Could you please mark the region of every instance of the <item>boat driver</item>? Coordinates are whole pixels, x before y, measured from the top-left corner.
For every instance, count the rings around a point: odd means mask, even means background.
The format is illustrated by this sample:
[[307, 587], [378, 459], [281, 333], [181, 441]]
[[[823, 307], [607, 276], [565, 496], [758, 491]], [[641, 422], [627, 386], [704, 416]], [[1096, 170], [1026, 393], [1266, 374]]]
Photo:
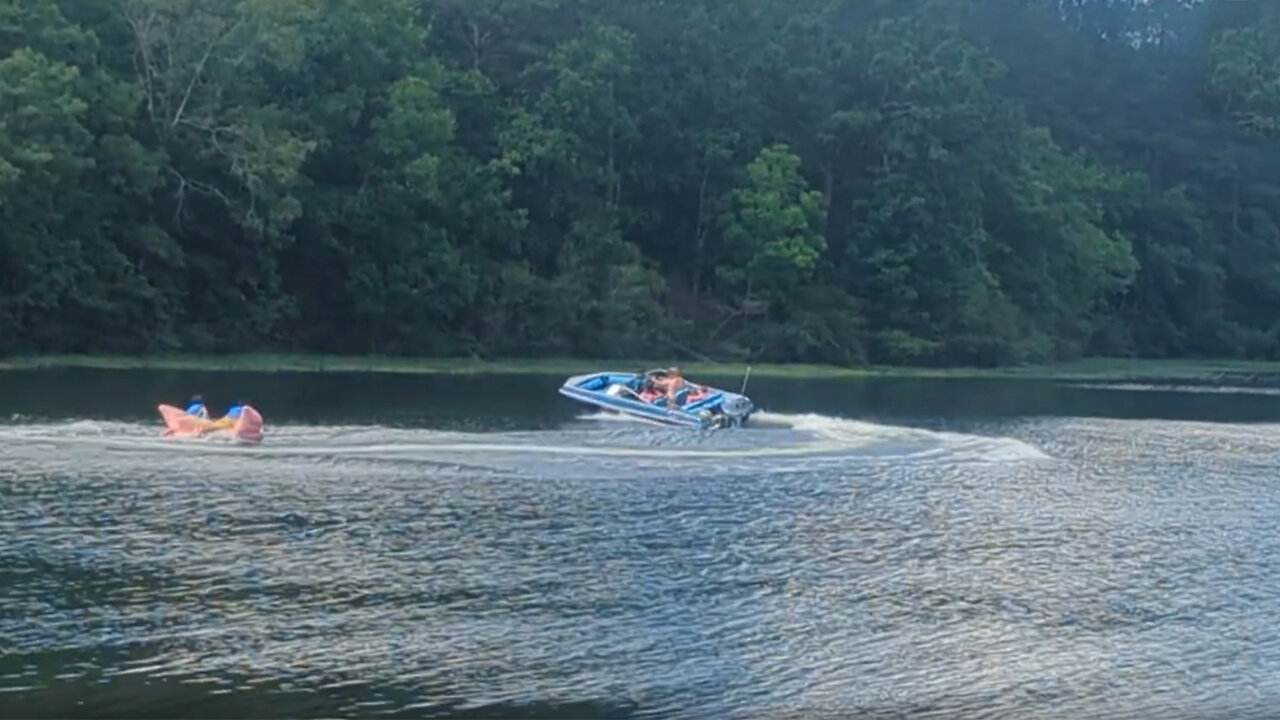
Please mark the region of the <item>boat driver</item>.
[[665, 375], [658, 377], [654, 377], [652, 382], [655, 388], [666, 396], [669, 407], [677, 407], [676, 397], [677, 393], [688, 385], [683, 376], [680, 368], [673, 366], [666, 371]]
[[201, 394], [196, 394], [191, 397], [189, 404], [186, 410], [187, 413], [204, 419], [208, 419], [209, 415]]

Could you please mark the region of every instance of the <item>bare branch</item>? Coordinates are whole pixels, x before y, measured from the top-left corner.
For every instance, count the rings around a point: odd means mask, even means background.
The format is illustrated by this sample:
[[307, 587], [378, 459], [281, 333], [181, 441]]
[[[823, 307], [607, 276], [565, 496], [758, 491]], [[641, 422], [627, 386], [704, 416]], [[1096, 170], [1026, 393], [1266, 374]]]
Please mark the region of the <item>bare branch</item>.
[[155, 106], [156, 100], [155, 77], [156, 73], [149, 50], [150, 46], [150, 28], [155, 17], [154, 13], [149, 13], [145, 20], [141, 20], [133, 15], [126, 6], [122, 6], [122, 13], [133, 31], [136, 44], [133, 60], [135, 71], [139, 78], [146, 96], [146, 103], [149, 118], [153, 125], [157, 124]]
[[207, 63], [216, 48], [220, 45], [238, 29], [243, 21], [238, 19], [229, 29], [218, 38], [209, 44], [199, 61], [186, 88], [182, 99], [176, 111], [170, 124], [171, 128], [176, 127], [189, 101], [194, 88], [200, 78]]
[[180, 186], [180, 190], [184, 195], [186, 187], [209, 196], [215, 197], [227, 205], [228, 208], [234, 208], [234, 202], [222, 192], [212, 185], [199, 181], [187, 178], [179, 173], [175, 170], [170, 169], [170, 172], [179, 180]]

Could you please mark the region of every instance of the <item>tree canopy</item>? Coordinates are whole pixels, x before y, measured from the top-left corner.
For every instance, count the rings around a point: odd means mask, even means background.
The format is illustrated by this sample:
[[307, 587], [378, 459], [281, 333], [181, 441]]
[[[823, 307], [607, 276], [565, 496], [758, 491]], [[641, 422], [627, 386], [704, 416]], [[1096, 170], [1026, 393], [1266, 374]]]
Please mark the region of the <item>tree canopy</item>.
[[643, 357], [682, 355], [837, 363], [1002, 364], [1098, 355], [1280, 358], [1280, 12], [1274, 4], [1146, 0], [313, 0], [0, 0], [0, 352], [300, 351], [437, 355]]

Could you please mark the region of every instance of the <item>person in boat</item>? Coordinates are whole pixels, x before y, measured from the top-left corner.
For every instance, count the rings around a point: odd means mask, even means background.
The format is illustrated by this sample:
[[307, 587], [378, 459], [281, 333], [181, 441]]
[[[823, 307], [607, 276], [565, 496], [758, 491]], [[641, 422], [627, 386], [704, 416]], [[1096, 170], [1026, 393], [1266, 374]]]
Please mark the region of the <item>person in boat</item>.
[[655, 387], [653, 373], [641, 370], [636, 372], [636, 378], [629, 385], [629, 389], [633, 391], [638, 399], [650, 404], [663, 395]]
[[654, 377], [652, 381], [655, 388], [667, 398], [669, 408], [677, 406], [676, 396], [680, 391], [688, 386], [679, 367], [672, 366], [662, 376]]
[[208, 419], [209, 414], [204, 402], [203, 398], [199, 393], [192, 396], [186, 409], [187, 413], [203, 419]]

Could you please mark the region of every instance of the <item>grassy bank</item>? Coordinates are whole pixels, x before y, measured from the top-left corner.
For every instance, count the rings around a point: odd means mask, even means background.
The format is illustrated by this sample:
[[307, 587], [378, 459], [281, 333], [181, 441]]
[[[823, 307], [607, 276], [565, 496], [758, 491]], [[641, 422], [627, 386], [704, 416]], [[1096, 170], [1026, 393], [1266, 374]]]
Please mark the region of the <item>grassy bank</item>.
[[[553, 359], [495, 360], [265, 354], [205, 356], [189, 355], [126, 357], [110, 356], [58, 355], [0, 358], [0, 370], [25, 370], [49, 368], [135, 369], [270, 372], [363, 372], [435, 374], [523, 373], [530, 374], [568, 375], [605, 368], [625, 370], [666, 366], [670, 361], [612, 361]], [[752, 377], [809, 379], [884, 376], [894, 377], [1015, 378], [1092, 382], [1173, 382], [1280, 383], [1280, 362], [1262, 362], [1219, 360], [1135, 360], [1100, 358], [1053, 364], [990, 369], [978, 368], [843, 367], [796, 364], [752, 364]], [[740, 377], [747, 366], [741, 363], [679, 363], [691, 377]]]

